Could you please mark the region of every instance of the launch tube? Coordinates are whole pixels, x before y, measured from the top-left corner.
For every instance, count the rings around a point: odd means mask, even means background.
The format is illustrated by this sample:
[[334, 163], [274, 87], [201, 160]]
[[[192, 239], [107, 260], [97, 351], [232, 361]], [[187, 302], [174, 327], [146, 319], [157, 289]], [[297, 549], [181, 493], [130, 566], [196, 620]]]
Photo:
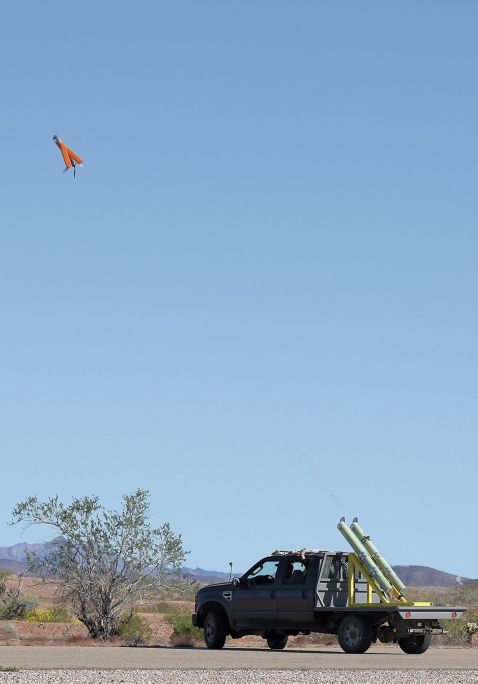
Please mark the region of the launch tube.
[[394, 593], [394, 588], [387, 578], [384, 575], [371, 558], [366, 549], [356, 536], [346, 524], [345, 519], [341, 519], [337, 526], [339, 530], [349, 543], [357, 555], [360, 561], [368, 573], [387, 597]]
[[357, 538], [365, 548], [374, 562], [398, 592], [401, 596], [405, 586], [403, 583], [385, 559], [380, 553], [369, 537], [365, 533], [359, 524], [358, 519], [354, 518], [350, 528]]

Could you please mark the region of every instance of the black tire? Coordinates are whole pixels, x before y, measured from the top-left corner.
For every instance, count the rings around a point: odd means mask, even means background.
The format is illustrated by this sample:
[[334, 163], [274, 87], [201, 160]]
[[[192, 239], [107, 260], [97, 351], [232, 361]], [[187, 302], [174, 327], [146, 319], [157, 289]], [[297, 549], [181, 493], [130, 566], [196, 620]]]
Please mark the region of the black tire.
[[218, 611], [211, 611], [207, 613], [204, 622], [204, 640], [208, 649], [221, 649], [224, 645], [227, 634], [227, 619], [225, 615]]
[[429, 647], [431, 643], [431, 634], [422, 634], [418, 635], [410, 636], [398, 639], [398, 643], [400, 647], [405, 653], [410, 654], [421, 654], [425, 652]]
[[269, 648], [275, 650], [281, 650], [285, 648], [287, 644], [288, 640], [288, 635], [283, 635], [272, 632], [268, 634], [266, 638]]
[[354, 614], [345, 615], [339, 624], [338, 635], [338, 640], [341, 647], [346, 653], [357, 654], [366, 652], [371, 645], [373, 637], [371, 623], [359, 616]]

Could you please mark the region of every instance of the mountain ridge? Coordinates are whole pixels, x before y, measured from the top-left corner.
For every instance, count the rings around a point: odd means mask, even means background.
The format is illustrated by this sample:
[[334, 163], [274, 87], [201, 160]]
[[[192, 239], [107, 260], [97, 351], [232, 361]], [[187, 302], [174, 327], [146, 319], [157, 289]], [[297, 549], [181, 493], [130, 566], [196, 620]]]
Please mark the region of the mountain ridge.
[[[406, 586], [421, 587], [460, 587], [476, 580], [471, 579], [449, 573], [426, 566], [414, 565], [394, 565], [393, 568]], [[44, 558], [50, 551], [53, 541], [49, 542], [32, 544], [22, 542], [8, 547], [6, 546], [0, 547], [0, 569], [9, 570], [17, 574], [26, 572], [27, 564], [27, 554], [35, 553]], [[224, 572], [216, 570], [210, 570], [197, 567], [195, 568], [184, 567], [181, 572], [190, 579], [196, 580], [202, 583], [211, 583], [229, 578], [231, 572]]]

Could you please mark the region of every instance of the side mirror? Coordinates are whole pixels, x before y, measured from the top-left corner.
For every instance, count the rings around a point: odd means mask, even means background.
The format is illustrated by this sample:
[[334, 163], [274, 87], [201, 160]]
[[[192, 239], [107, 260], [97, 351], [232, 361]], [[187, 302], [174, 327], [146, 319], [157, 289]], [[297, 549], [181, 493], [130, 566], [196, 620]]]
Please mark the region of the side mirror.
[[234, 577], [232, 581], [233, 586], [235, 587], [239, 587], [240, 585], [240, 579], [236, 577]]

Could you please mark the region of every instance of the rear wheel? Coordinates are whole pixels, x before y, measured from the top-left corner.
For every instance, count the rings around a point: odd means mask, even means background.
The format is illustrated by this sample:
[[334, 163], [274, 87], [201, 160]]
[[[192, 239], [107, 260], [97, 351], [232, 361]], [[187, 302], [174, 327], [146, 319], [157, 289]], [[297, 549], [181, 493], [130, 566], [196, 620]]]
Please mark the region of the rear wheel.
[[227, 634], [227, 620], [225, 615], [218, 611], [211, 611], [207, 613], [204, 622], [204, 638], [207, 648], [212, 649], [221, 649], [224, 645]]
[[279, 650], [284, 649], [287, 644], [288, 640], [288, 635], [283, 635], [275, 633], [269, 633], [266, 638], [268, 645], [270, 649]]
[[338, 635], [338, 640], [341, 647], [345, 652], [355, 654], [366, 652], [372, 643], [372, 628], [369, 622], [358, 615], [350, 614], [344, 617], [339, 624]]
[[410, 654], [421, 654], [425, 652], [429, 647], [431, 643], [431, 634], [420, 634], [422, 635], [417, 635], [405, 637], [398, 639], [398, 643], [400, 647], [405, 653]]

